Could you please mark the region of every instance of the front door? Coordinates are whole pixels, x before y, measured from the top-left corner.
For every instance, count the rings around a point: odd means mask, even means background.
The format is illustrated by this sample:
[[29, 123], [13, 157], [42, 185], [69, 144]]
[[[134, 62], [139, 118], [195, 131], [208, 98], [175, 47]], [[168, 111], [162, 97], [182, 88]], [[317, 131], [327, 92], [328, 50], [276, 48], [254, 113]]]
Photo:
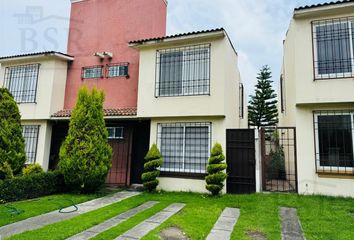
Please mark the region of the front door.
[[126, 186], [130, 185], [130, 176], [131, 160], [132, 138], [132, 129], [128, 127], [108, 127], [109, 135], [109, 143], [112, 148], [112, 166], [107, 176], [106, 184], [114, 186]]
[[227, 129], [227, 152], [226, 150], [227, 166], [228, 164], [227, 171], [228, 175], [227, 182], [227, 193], [240, 194], [244, 194], [253, 193], [256, 191], [255, 176], [255, 134], [253, 129]]

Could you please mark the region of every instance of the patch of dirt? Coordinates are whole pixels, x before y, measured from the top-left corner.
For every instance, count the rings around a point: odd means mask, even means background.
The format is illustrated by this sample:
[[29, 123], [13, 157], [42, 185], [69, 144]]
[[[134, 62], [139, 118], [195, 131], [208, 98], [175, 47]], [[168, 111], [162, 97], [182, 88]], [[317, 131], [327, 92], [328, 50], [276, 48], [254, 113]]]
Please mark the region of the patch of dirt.
[[351, 215], [354, 219], [354, 212], [352, 212]]
[[177, 227], [170, 227], [168, 228], [163, 230], [160, 234], [160, 239], [165, 240], [189, 240], [189, 239], [181, 229]]
[[247, 235], [251, 238], [249, 239], [256, 240], [267, 240], [266, 235], [264, 233], [257, 231], [250, 231], [246, 233], [248, 234]]

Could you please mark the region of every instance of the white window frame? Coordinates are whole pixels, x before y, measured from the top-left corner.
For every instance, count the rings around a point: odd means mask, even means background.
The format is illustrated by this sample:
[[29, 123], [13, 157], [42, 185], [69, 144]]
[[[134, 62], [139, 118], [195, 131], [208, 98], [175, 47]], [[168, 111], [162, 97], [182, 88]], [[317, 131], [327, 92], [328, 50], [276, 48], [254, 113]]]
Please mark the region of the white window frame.
[[[94, 66], [92, 67], [83, 67], [83, 68], [82, 72], [83, 70], [82, 77], [84, 79], [92, 79], [103, 78], [103, 66]], [[101, 74], [100, 75], [100, 76], [93, 75], [91, 76], [87, 76], [87, 75], [86, 71], [89, 70], [96, 70], [99, 69]]]
[[[108, 139], [124, 139], [124, 127], [107, 127], [107, 131], [109, 131], [109, 129], [113, 130], [113, 137], [112, 137], [108, 135]], [[121, 136], [118, 136], [117, 138], [116, 134], [116, 130], [119, 129], [121, 130]]]
[[[123, 77], [127, 77], [128, 75], [128, 69], [129, 69], [128, 65], [107, 65], [107, 78]], [[116, 72], [115, 70], [114, 72], [118, 73], [118, 75], [110, 75], [110, 69], [113, 68], [117, 68]], [[121, 68], [127, 68], [127, 74], [125, 75], [120, 75]]]
[[28, 138], [30, 138], [25, 136], [26, 130], [26, 128], [33, 128], [37, 131], [35, 132], [31, 133], [35, 135], [31, 136], [30, 137], [35, 140], [32, 142], [31, 147], [33, 147], [33, 149], [31, 149], [31, 153], [34, 153], [33, 161], [29, 161], [28, 156], [28, 147], [25, 142], [26, 160], [25, 164], [32, 164], [36, 163], [38, 150], [38, 145], [40, 129], [40, 125], [22, 125], [23, 131], [23, 135], [24, 139]]
[[[175, 49], [163, 49], [167, 51], [162, 53], [158, 50], [158, 56], [161, 60], [161, 55], [172, 53], [182, 52], [182, 80], [181, 78], [182, 84], [182, 91], [181, 93], [173, 94], [160, 94], [160, 92], [156, 93], [157, 98], [158, 97], [171, 97], [190, 96], [209, 95], [210, 93], [211, 75], [211, 44], [204, 44], [199, 47], [201, 48], [192, 49], [194, 48], [188, 49], [188, 48], [189, 47], [197, 47], [200, 45], [193, 46], [189, 46], [180, 47]], [[187, 66], [188, 61], [184, 60], [188, 57], [187, 53], [190, 52], [201, 51], [203, 50], [207, 50], [207, 54], [209, 55], [209, 63], [207, 67], [207, 76], [209, 83], [208, 89], [205, 91], [196, 92], [192, 91], [191, 93], [188, 93], [187, 88], [188, 90], [188, 85], [186, 80], [184, 80], [186, 73], [184, 70]], [[160, 76], [161, 62], [156, 72], [159, 89], [160, 89], [161, 80]], [[182, 48], [186, 47], [187, 49]], [[194, 87], [197, 88], [199, 87]]]
[[[165, 168], [161, 167], [160, 169], [162, 172], [191, 173], [196, 173], [205, 174], [207, 170], [186, 169], [185, 166], [185, 150], [186, 132], [186, 128], [189, 127], [193, 128], [193, 127], [197, 128], [200, 127], [208, 127], [208, 159], [211, 153], [211, 136], [212, 124], [210, 123], [181, 123], [177, 122], [179, 123], [158, 123], [158, 133], [162, 133], [162, 128], [165, 127], [178, 127], [182, 128], [183, 126], [183, 149], [182, 164], [182, 168]], [[162, 137], [158, 139], [157, 144], [160, 149], [161, 149], [161, 144]], [[196, 124], [198, 125], [193, 125]]]
[[[352, 29], [352, 23], [354, 23], [354, 18], [348, 18], [348, 20], [346, 21], [340, 20], [334, 20], [330, 22], [328, 22], [325, 20], [321, 21], [317, 23], [313, 23], [312, 26], [313, 37], [312, 37], [314, 52], [314, 64], [315, 79], [334, 79], [352, 77], [354, 73], [354, 47], [353, 45], [354, 29]], [[318, 54], [317, 37], [317, 33], [316, 28], [322, 26], [327, 26], [337, 24], [345, 23], [347, 21], [349, 30], [350, 52], [352, 71], [350, 72], [337, 73], [323, 74], [319, 74], [318, 69], [319, 69], [318, 62], [319, 62], [318, 58]], [[343, 75], [339, 78], [338, 75]], [[318, 65], [316, 67], [315, 64], [316, 64]]]
[[354, 151], [354, 111], [352, 110], [348, 110], [347, 112], [343, 111], [334, 111], [326, 113], [325, 115], [317, 112], [314, 113], [315, 121], [315, 146], [316, 144], [315, 154], [316, 160], [317, 170], [324, 171], [331, 171], [335, 168], [336, 170], [345, 172], [349, 170], [349, 169], [353, 169], [354, 171], [354, 167], [349, 167], [329, 166], [321, 166], [320, 155], [319, 135], [318, 126], [318, 117], [321, 116], [350, 116], [351, 120], [352, 130], [352, 137], [353, 153]]

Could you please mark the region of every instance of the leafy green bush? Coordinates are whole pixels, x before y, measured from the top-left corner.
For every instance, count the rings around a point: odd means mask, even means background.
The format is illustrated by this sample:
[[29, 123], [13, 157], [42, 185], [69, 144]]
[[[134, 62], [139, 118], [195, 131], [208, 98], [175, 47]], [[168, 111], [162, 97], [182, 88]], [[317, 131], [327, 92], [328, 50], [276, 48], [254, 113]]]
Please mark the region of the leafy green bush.
[[49, 172], [45, 173], [41, 173], [17, 177], [0, 181], [0, 200], [8, 202], [34, 198], [47, 195], [64, 192], [65, 188], [63, 176], [58, 172]]
[[[24, 164], [26, 160], [25, 149], [25, 144], [22, 132], [21, 122], [21, 118], [17, 104], [14, 99], [10, 92], [5, 88], [0, 88], [0, 164], [2, 168], [6, 168], [8, 172], [8, 165], [14, 174], [20, 173]], [[4, 174], [2, 174], [2, 178], [0, 175], [0, 179], [4, 179]]]
[[2, 163], [0, 163], [0, 179], [10, 179], [14, 177], [12, 169], [10, 165], [6, 162]]
[[80, 89], [77, 103], [72, 115], [70, 122], [68, 135], [60, 149], [60, 155], [59, 169], [64, 175], [66, 185], [71, 187], [74, 190], [78, 190], [82, 192], [92, 192], [97, 190], [104, 182], [111, 166], [112, 149], [108, 143], [108, 132], [105, 126], [103, 108], [104, 96], [103, 92], [93, 89], [90, 93], [86, 87]]
[[224, 181], [227, 177], [227, 174], [223, 171], [227, 168], [227, 164], [224, 162], [225, 158], [225, 157], [223, 153], [222, 146], [218, 143], [216, 143], [213, 147], [211, 152], [211, 156], [209, 159], [209, 163], [207, 167], [207, 170], [208, 174], [205, 179], [206, 181], [206, 189], [211, 192], [212, 195], [218, 195], [223, 188], [224, 186]]
[[157, 178], [161, 172], [157, 169], [162, 166], [163, 162], [163, 160], [160, 152], [156, 144], [153, 144], [152, 146], [145, 157], [144, 172], [142, 175], [142, 180], [144, 187], [145, 191], [150, 192], [151, 192], [155, 191], [157, 187], [159, 182]]
[[25, 175], [30, 175], [39, 173], [43, 173], [44, 171], [42, 167], [40, 166], [42, 165], [36, 164], [31, 164], [27, 165], [24, 169], [23, 167], [22, 174]]

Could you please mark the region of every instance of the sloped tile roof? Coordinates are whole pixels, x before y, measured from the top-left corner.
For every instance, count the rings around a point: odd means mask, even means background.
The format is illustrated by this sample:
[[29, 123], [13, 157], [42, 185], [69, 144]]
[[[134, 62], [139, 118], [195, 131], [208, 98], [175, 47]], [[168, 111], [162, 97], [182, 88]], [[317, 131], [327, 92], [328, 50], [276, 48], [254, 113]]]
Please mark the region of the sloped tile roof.
[[14, 55], [6, 56], [0, 56], [0, 60], [5, 59], [21, 57], [34, 56], [41, 55], [45, 55], [58, 54], [72, 58], [74, 57], [72, 56], [61, 52], [51, 51], [42, 51], [44, 52], [39, 52], [27, 53]]
[[[104, 109], [104, 114], [106, 117], [115, 116], [136, 116], [137, 114], [137, 109], [135, 108], [122, 108], [120, 109]], [[72, 111], [72, 109], [65, 109], [57, 112], [52, 115], [53, 118], [66, 118], [71, 117]]]
[[146, 42], [151, 41], [157, 41], [161, 40], [174, 38], [186, 36], [202, 34], [206, 33], [210, 33], [215, 32], [224, 31], [224, 28], [217, 28], [208, 30], [195, 31], [191, 32], [183, 33], [172, 35], [160, 37], [149, 38], [137, 40], [130, 41], [129, 44], [137, 44]]
[[349, 3], [354, 2], [354, 0], [342, 0], [338, 1], [333, 1], [324, 3], [309, 5], [307, 5], [295, 8], [295, 11], [308, 9], [313, 8], [321, 7], [325, 6], [336, 5], [345, 3]]

